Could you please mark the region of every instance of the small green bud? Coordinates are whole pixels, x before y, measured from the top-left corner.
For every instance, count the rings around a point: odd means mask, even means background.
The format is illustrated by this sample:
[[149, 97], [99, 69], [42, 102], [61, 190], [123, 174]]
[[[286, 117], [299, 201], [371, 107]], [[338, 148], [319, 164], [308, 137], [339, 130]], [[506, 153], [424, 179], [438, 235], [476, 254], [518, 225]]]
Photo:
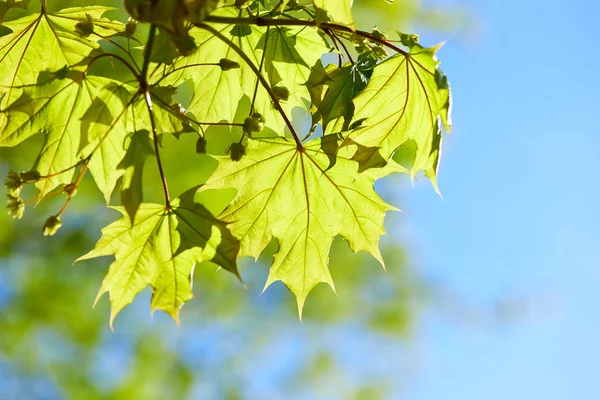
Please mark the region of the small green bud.
[[400, 32], [398, 32], [401, 42], [404, 46], [409, 47], [409, 48], [415, 46], [419, 41], [419, 35], [415, 34], [408, 34]]
[[386, 34], [382, 32], [376, 27], [372, 29], [371, 35], [374, 37], [381, 40], [387, 40], [387, 34]]
[[223, 71], [227, 71], [232, 69], [236, 69], [240, 68], [240, 64], [234, 61], [224, 58], [222, 58], [219, 62], [220, 67]]
[[52, 216], [46, 220], [43, 230], [44, 237], [45, 236], [51, 236], [57, 233], [57, 232], [60, 228], [62, 226], [62, 222], [59, 216]]
[[34, 183], [40, 180], [41, 176], [39, 172], [35, 170], [30, 170], [32, 171], [28, 171], [19, 173], [20, 178], [22, 179], [24, 183]]
[[246, 154], [246, 150], [245, 146], [241, 143], [233, 143], [229, 148], [231, 160], [236, 162], [241, 160]]
[[367, 52], [371, 50], [371, 48], [366, 41], [365, 43], [355, 44], [355, 50], [358, 52], [356, 53], [362, 54]]
[[351, 35], [350, 39], [352, 43], [356, 46], [362, 45], [367, 43], [367, 39], [362, 36], [355, 33]]
[[20, 219], [23, 217], [25, 209], [25, 205], [22, 199], [19, 197], [9, 193], [7, 196], [8, 198], [6, 206], [8, 210], [8, 214], [15, 219]]
[[251, 116], [246, 118], [244, 122], [242, 130], [247, 135], [251, 137], [253, 133], [262, 131], [263, 128], [266, 121], [262, 114], [255, 112]]
[[277, 99], [277, 100], [286, 102], [289, 98], [290, 94], [290, 90], [283, 86], [276, 86], [272, 88], [273, 93]]
[[254, 112], [252, 115], [252, 117], [256, 119], [260, 122], [261, 126], [261, 131], [262, 129], [262, 128], [266, 122], [266, 121], [265, 117], [261, 114], [257, 112]]
[[73, 183], [66, 185], [63, 190], [69, 198], [70, 197], [74, 197], [77, 193], [77, 186]]
[[383, 60], [387, 59], [389, 55], [387, 51], [381, 46], [376, 46], [372, 48], [374, 54], [379, 60]]
[[17, 196], [19, 195], [23, 185], [23, 180], [19, 174], [13, 171], [10, 171], [7, 176], [5, 180], [5, 187], [9, 190], [10, 194]]
[[196, 144], [196, 153], [199, 154], [206, 154], [207, 141], [205, 137], [204, 136], [200, 136], [197, 141]]
[[125, 32], [128, 37], [132, 37], [136, 33], [138, 24], [137, 20], [131, 17], [129, 17], [126, 23]]
[[85, 15], [87, 20], [78, 22], [75, 26], [75, 30], [78, 35], [82, 37], [87, 37], [91, 35], [93, 33], [94, 29], [94, 22], [92, 17], [90, 14], [86, 13]]

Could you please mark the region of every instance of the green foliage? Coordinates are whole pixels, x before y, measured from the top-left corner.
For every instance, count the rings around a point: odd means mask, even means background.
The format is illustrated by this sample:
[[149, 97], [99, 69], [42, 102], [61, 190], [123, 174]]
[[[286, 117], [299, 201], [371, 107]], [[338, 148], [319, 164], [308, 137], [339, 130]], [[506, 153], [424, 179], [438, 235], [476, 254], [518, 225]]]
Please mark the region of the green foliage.
[[[39, 11], [1, 25], [11, 32], [0, 36], [0, 147], [14, 147], [38, 134], [44, 139], [31, 171], [8, 175], [8, 212], [15, 218], [23, 217], [27, 201], [21, 198], [21, 186], [33, 183], [38, 190], [37, 201], [63, 193], [67, 196], [63, 207], [46, 221], [43, 234], [54, 235], [69, 218], [62, 218], [88, 171], [108, 204], [114, 203], [113, 192], [119, 187], [122, 218], [103, 229], [103, 235], [95, 248], [80, 260], [107, 255], [115, 257], [97, 297], [109, 292], [112, 319], [148, 285], [153, 289], [151, 308], [163, 310], [178, 320], [179, 308], [193, 297], [192, 284], [195, 263], [210, 261], [239, 277], [236, 258], [249, 255], [258, 258], [274, 237], [279, 245], [265, 286], [280, 280], [295, 294], [300, 313], [309, 292], [321, 281], [335, 287], [329, 271], [329, 250], [336, 236], [343, 237], [353, 251], [366, 251], [384, 265], [378, 245], [386, 212], [396, 208], [383, 202], [372, 187], [376, 180], [396, 172], [414, 174], [422, 170], [436, 183], [443, 128], [450, 130], [450, 89], [435, 54], [438, 49], [419, 46], [416, 35], [400, 34], [400, 41], [389, 41], [385, 32], [356, 30], [349, 1], [315, 1], [307, 6], [295, 1], [168, 1], [129, 0], [123, 5], [132, 17], [124, 22], [103, 17], [111, 8], [93, 6], [48, 13], [44, 0]], [[170, 134], [182, 140], [182, 134], [197, 135], [189, 151], [218, 158], [218, 165], [205, 185], [196, 186], [172, 200], [166, 172], [177, 160], [161, 158], [161, 149]], [[194, 197], [196, 193], [233, 188], [238, 193], [217, 218]], [[155, 162], [164, 202], [144, 202], [145, 170], [149, 155]], [[395, 150], [408, 143], [415, 143], [414, 163], [409, 171], [392, 161]], [[107, 60], [125, 70], [119, 80], [100, 67]], [[211, 144], [211, 129], [224, 129], [220, 147]], [[6, 2], [0, 10], [28, 6], [27, 2]], [[199, 156], [208, 165], [211, 157]]]

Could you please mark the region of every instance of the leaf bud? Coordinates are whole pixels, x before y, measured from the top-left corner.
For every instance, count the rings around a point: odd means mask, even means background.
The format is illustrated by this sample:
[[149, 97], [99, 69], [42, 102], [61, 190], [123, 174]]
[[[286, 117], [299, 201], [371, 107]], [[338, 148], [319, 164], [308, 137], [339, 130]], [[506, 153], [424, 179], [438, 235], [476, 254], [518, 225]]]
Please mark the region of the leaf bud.
[[199, 154], [206, 154], [207, 142], [206, 138], [204, 136], [200, 136], [197, 141], [196, 144], [196, 153]]
[[411, 47], [415, 46], [419, 41], [419, 35], [415, 34], [408, 34], [400, 32], [398, 32], [399, 36], [400, 36], [400, 40], [403, 45], [410, 48]]
[[355, 33], [351, 35], [350, 39], [352, 43], [356, 46], [360, 45], [365, 44], [367, 43], [367, 39], [362, 36], [358, 34]]
[[232, 143], [232, 144], [229, 149], [230, 153], [231, 160], [236, 162], [241, 160], [243, 156], [247, 155], [246, 154], [246, 150], [245, 146], [241, 143]]
[[125, 31], [125, 32], [128, 37], [132, 37], [136, 33], [138, 24], [137, 20], [131, 17], [129, 17], [126, 22]]
[[382, 40], [387, 40], [387, 34], [386, 34], [378, 29], [377, 27], [374, 27], [371, 33], [371, 35], [377, 39]]
[[57, 232], [60, 228], [62, 226], [62, 222], [59, 216], [52, 216], [47, 219], [44, 226], [43, 231], [44, 236], [51, 236], [57, 233]]
[[77, 185], [73, 183], [66, 185], [63, 190], [65, 194], [69, 197], [74, 197], [77, 193]]
[[273, 93], [276, 99], [280, 101], [286, 101], [289, 99], [290, 93], [289, 89], [283, 86], [276, 86], [272, 88]]
[[266, 121], [262, 114], [255, 112], [251, 116], [246, 118], [244, 122], [242, 130], [247, 135], [251, 137], [254, 132], [260, 132], [263, 128]]
[[83, 37], [87, 37], [91, 35], [93, 33], [94, 29], [94, 22], [92, 16], [86, 12], [85, 17], [86, 15], [86, 20], [78, 22], [75, 26], [75, 31], [79, 36]]
[[8, 214], [15, 219], [20, 219], [23, 217], [25, 209], [25, 204], [23, 200], [19, 197], [9, 193], [7, 196], [8, 198], [6, 206], [8, 210]]
[[219, 62], [219, 64], [218, 64], [223, 71], [228, 71], [228, 70], [240, 68], [240, 64], [237, 62], [224, 58], [222, 58]]
[[9, 188], [10, 193], [16, 196], [18, 196], [19, 195], [22, 188], [24, 182], [19, 174], [13, 171], [10, 171], [7, 176], [5, 180], [5, 186], [8, 190]]
[[40, 180], [41, 176], [39, 172], [35, 170], [30, 170], [32, 171], [28, 171], [19, 173], [20, 178], [22, 179], [24, 183], [34, 183]]
[[385, 48], [382, 46], [374, 46], [372, 49], [375, 56], [380, 60], [385, 60], [389, 55]]

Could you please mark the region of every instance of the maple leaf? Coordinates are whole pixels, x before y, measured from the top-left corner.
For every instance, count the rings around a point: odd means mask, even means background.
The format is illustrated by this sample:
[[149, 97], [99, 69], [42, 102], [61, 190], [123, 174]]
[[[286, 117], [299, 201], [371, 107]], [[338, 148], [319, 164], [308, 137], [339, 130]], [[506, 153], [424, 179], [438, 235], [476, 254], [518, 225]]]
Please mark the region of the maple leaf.
[[193, 297], [192, 286], [194, 267], [197, 262], [211, 261], [239, 277], [236, 260], [239, 249], [239, 243], [231, 234], [223, 222], [219, 221], [203, 206], [193, 200], [195, 188], [172, 201], [170, 208], [163, 205], [143, 203], [139, 207], [132, 223], [124, 207], [113, 207], [124, 216], [102, 230], [103, 235], [93, 250], [81, 257], [77, 261], [103, 256], [115, 255], [115, 260], [111, 265], [96, 299], [96, 303], [104, 293], [109, 293], [111, 308], [110, 324], [112, 328], [114, 319], [121, 310], [133, 301], [134, 297], [147, 286], [152, 286], [151, 310], [163, 310], [179, 322], [179, 311], [182, 305]]
[[370, 150], [370, 155], [357, 154], [354, 158], [361, 158], [364, 163], [363, 167], [369, 167], [375, 158], [389, 159], [400, 146], [409, 141], [414, 141], [417, 149], [411, 172], [411, 176], [422, 169], [432, 181], [437, 191], [436, 175], [441, 152], [442, 124], [449, 132], [451, 124], [449, 116], [451, 107], [450, 89], [446, 77], [439, 68], [439, 62], [435, 54], [439, 47], [425, 48], [413, 42], [409, 53], [397, 54], [375, 67], [367, 87], [353, 100], [355, 110], [353, 122], [360, 123], [360, 127], [348, 135], [348, 140], [358, 143], [369, 149], [378, 149], [377, 153]]
[[67, 184], [72, 180], [73, 170], [67, 170], [80, 160], [78, 155], [81, 142], [81, 133], [85, 125], [81, 122], [81, 117], [92, 104], [91, 98], [103, 87], [117, 82], [107, 78], [93, 76], [89, 76], [84, 79], [73, 77], [58, 78], [54, 77], [43, 83], [24, 87], [21, 96], [0, 113], [0, 119], [5, 118], [5, 124], [0, 133], [0, 146], [15, 146], [32, 136], [40, 133], [44, 135], [44, 143], [33, 168], [43, 175], [52, 176], [36, 183], [42, 197], [61, 184]]
[[394, 172], [406, 172], [403, 168], [392, 161], [384, 168], [372, 169], [363, 173], [358, 174], [358, 163], [347, 157], [353, 149], [348, 146], [338, 149], [339, 139], [333, 135], [309, 142], [300, 152], [294, 143], [284, 139], [262, 140], [249, 140], [246, 149], [246, 156], [236, 163], [227, 157], [218, 157], [219, 167], [200, 190], [235, 188], [239, 193], [218, 218], [229, 224], [232, 234], [240, 240], [241, 246], [240, 256], [249, 255], [257, 258], [274, 236], [280, 247], [274, 259], [265, 288], [275, 281], [281, 280], [296, 296], [300, 315], [308, 292], [321, 281], [335, 287], [328, 268], [328, 255], [331, 244], [336, 235], [340, 235], [346, 239], [353, 251], [368, 251], [383, 265], [383, 261], [378, 246], [379, 238], [385, 233], [383, 225], [385, 212], [396, 209], [385, 203], [376, 193], [373, 187], [375, 180]]
[[[113, 36], [124, 32], [126, 26], [119, 22], [101, 18], [104, 13], [115, 8], [96, 6], [77, 8], [68, 8], [55, 13], [41, 13], [28, 16], [2, 24], [13, 32], [0, 38], [0, 95], [5, 94], [4, 105], [9, 104], [20, 96], [20, 87], [36, 84], [39, 72], [46, 71], [52, 73], [68, 67], [72, 70], [82, 71], [88, 66], [85, 61], [96, 55], [101, 54], [101, 48], [97, 42], [103, 38]], [[77, 33], [78, 24], [88, 21], [90, 17], [93, 22], [93, 34], [83, 35]]]

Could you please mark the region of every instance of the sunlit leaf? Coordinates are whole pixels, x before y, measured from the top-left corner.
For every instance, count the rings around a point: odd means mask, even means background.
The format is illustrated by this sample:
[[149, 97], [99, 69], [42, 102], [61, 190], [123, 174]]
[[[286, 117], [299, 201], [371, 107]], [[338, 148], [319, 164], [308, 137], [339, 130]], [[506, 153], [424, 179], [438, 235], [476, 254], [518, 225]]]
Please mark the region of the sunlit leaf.
[[14, 146], [34, 135], [40, 133], [44, 135], [44, 143], [33, 168], [38, 171], [44, 176], [53, 176], [40, 181], [36, 184], [42, 197], [59, 185], [70, 183], [74, 170], [58, 173], [75, 165], [80, 159], [78, 155], [83, 127], [81, 118], [84, 113], [91, 105], [94, 94], [104, 86], [116, 82], [107, 78], [88, 76], [85, 80], [77, 77], [65, 78], [52, 77], [43, 84], [28, 86], [23, 89], [21, 96], [6, 109], [0, 113], [0, 119], [4, 117], [6, 126], [0, 131], [0, 146]]
[[330, 16], [333, 22], [348, 26], [354, 30], [354, 23], [352, 15], [352, 4], [353, 0], [313, 0], [314, 6], [322, 10], [326, 11], [327, 15]]
[[138, 293], [148, 286], [152, 287], [151, 310], [163, 310], [178, 321], [180, 307], [192, 298], [192, 280], [195, 264], [202, 261], [211, 261], [238, 276], [236, 260], [239, 244], [223, 223], [214, 218], [204, 207], [193, 200], [194, 191], [189, 191], [171, 203], [171, 207], [155, 204], [141, 204], [132, 223], [124, 207], [115, 207], [124, 217], [103, 229], [103, 236], [92, 251], [78, 259], [78, 261], [103, 256], [115, 256], [115, 260], [112, 264], [99, 292], [96, 301], [105, 293], [109, 293], [111, 308], [111, 324], [118, 313], [133, 300]]
[[379, 148], [378, 152], [363, 158], [367, 167], [375, 155], [388, 160], [400, 146], [409, 141], [416, 143], [416, 153], [412, 169], [412, 175], [423, 169], [437, 189], [437, 169], [440, 157], [443, 125], [449, 130], [451, 125], [449, 115], [451, 106], [450, 89], [446, 78], [439, 68], [439, 62], [435, 54], [438, 48], [424, 48], [415, 44], [407, 54], [398, 54], [376, 66], [367, 87], [353, 100], [355, 111], [353, 121], [363, 121], [361, 127], [350, 134], [349, 139], [369, 148]]
[[366, 250], [384, 265], [378, 246], [379, 239], [384, 233], [383, 221], [386, 212], [395, 208], [382, 201], [373, 188], [374, 181], [393, 172], [405, 171], [393, 162], [386, 167], [358, 174], [358, 163], [347, 158], [348, 148], [340, 149], [336, 156], [328, 149], [327, 142], [333, 140], [334, 152], [338, 143], [334, 135], [313, 141], [299, 152], [295, 144], [282, 139], [269, 141], [250, 140], [247, 145], [247, 155], [236, 162], [227, 157], [219, 158], [219, 167], [200, 190], [234, 188], [238, 190], [237, 196], [218, 218], [228, 223], [234, 236], [241, 241], [241, 255], [258, 256], [273, 237], [277, 239], [279, 248], [271, 267], [267, 285], [280, 279], [296, 295], [300, 313], [308, 294], [315, 285], [322, 282], [334, 286], [328, 268], [328, 256], [330, 247], [335, 236], [340, 235], [346, 239], [353, 251]]
[[[108, 37], [124, 32], [125, 24], [100, 18], [104, 13], [112, 9], [108, 7], [91, 6], [82, 8], [71, 8], [50, 14], [45, 13], [32, 15], [2, 24], [14, 32], [0, 38], [0, 95], [5, 94], [4, 105], [9, 104], [20, 96], [20, 88], [26, 85], [31, 85], [36, 83], [39, 73], [43, 71], [56, 72], [66, 67], [72, 70], [81, 71], [85, 70], [88, 65], [85, 61], [102, 52], [97, 42], [104, 37]], [[91, 17], [94, 22], [94, 33], [85, 37], [77, 33], [76, 25], [86, 20]]]

